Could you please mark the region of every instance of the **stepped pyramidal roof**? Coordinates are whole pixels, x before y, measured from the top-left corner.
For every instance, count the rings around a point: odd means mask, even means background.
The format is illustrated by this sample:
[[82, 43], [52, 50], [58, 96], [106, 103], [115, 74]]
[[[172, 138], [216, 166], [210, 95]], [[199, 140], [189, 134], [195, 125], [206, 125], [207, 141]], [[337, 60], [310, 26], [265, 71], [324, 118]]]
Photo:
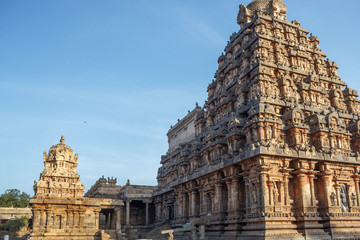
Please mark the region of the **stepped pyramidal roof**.
[[204, 239], [268, 239], [357, 239], [360, 235], [359, 223], [360, 219], [360, 161], [359, 157], [360, 145], [360, 108], [357, 91], [349, 88], [337, 73], [338, 67], [319, 47], [319, 38], [311, 34], [301, 26], [300, 21], [287, 21], [287, 7], [282, 0], [255, 0], [247, 6], [240, 4], [237, 20], [241, 30], [232, 34], [223, 54], [218, 58], [218, 67], [214, 79], [207, 88], [208, 97], [203, 107], [198, 106], [168, 131], [169, 151], [162, 157], [158, 175], [158, 189], [154, 192], [157, 219], [162, 223], [174, 219], [175, 227], [192, 221], [195, 225], [202, 219], [206, 229], [203, 233]]
[[[359, 120], [360, 108], [357, 91], [348, 87], [337, 74], [338, 67], [319, 47], [319, 38], [311, 34], [296, 20], [289, 22], [286, 16], [288, 6], [281, 0], [255, 0], [246, 6], [240, 5], [237, 20], [241, 30], [232, 34], [223, 54], [218, 59], [218, 69], [213, 80], [207, 88], [208, 98], [203, 108], [198, 107], [190, 114], [196, 114], [195, 133], [191, 140], [179, 145], [177, 149], [172, 148], [162, 160], [163, 165], [158, 171], [159, 186], [168, 183], [174, 187], [184, 177], [197, 171], [196, 169], [216, 164], [223, 166], [224, 161], [237, 162], [262, 154], [290, 157], [354, 162], [358, 162]], [[176, 157], [178, 151], [181, 157]], [[177, 179], [177, 183], [170, 182]]]

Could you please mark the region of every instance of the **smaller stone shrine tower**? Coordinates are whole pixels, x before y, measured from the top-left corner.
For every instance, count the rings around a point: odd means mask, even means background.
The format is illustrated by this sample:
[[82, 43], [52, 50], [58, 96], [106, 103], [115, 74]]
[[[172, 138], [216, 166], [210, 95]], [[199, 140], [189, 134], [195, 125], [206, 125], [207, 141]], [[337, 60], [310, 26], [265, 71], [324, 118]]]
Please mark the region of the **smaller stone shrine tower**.
[[83, 197], [84, 187], [76, 170], [78, 163], [78, 156], [69, 146], [65, 145], [65, 138], [62, 136], [59, 143], [51, 147], [47, 155], [44, 151], [44, 170], [40, 175], [39, 181], [34, 183], [34, 187], [35, 195], [30, 201], [33, 213], [33, 231], [31, 235], [31, 240], [39, 240], [50, 239], [55, 240], [76, 239], [81, 240], [100, 239], [99, 226], [99, 214], [101, 210], [98, 200]]
[[41, 198], [62, 197], [73, 198], [82, 198], [84, 190], [84, 185], [80, 181], [80, 177], [76, 170], [78, 163], [78, 156], [76, 153], [74, 156], [74, 152], [69, 146], [65, 145], [65, 141], [64, 136], [61, 136], [60, 143], [51, 147], [48, 154], [44, 151], [44, 163], [45, 169], [40, 176], [40, 180], [34, 183], [35, 198]]

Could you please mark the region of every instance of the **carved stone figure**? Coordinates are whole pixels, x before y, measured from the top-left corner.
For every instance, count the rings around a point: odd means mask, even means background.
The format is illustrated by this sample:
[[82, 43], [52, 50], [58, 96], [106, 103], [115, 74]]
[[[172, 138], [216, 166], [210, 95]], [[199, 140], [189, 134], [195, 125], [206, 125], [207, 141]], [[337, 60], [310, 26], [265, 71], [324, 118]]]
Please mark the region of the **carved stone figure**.
[[279, 193], [277, 185], [274, 181], [273, 183], [273, 188], [274, 186], [273, 190], [274, 200], [275, 203], [279, 201]]
[[253, 185], [251, 193], [252, 195], [252, 201], [253, 203], [257, 203], [257, 189], [255, 185]]
[[357, 202], [357, 198], [355, 194], [356, 193], [352, 193], [351, 198], [352, 202], [352, 206], [357, 206], [356, 200]]
[[331, 205], [334, 206], [336, 206], [336, 195], [333, 191], [330, 196], [331, 201]]

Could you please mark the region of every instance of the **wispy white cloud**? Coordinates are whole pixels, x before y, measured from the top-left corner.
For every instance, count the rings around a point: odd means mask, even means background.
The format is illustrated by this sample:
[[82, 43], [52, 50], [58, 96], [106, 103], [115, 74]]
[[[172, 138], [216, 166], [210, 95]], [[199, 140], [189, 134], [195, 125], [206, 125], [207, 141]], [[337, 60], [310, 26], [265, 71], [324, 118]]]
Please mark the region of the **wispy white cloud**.
[[226, 43], [226, 38], [217, 32], [210, 24], [205, 21], [205, 19], [201, 18], [191, 10], [187, 8], [181, 7], [177, 7], [175, 13], [179, 19], [179, 23], [181, 27], [183, 32], [188, 36], [189, 40], [193, 41], [197, 41], [197, 42], [210, 47], [217, 46], [224, 46]]

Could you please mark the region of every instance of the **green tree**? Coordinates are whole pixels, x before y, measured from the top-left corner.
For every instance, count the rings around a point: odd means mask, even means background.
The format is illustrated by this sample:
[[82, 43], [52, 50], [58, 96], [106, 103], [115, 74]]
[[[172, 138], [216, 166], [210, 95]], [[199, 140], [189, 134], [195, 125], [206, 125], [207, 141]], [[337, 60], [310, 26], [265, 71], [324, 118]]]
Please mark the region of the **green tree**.
[[10, 231], [10, 234], [12, 231], [16, 231], [23, 227], [27, 227], [29, 219], [26, 217], [20, 217], [22, 218], [18, 218], [11, 220], [10, 220], [5, 223], [1, 225], [1, 227]]
[[26, 194], [25, 192], [21, 192], [17, 189], [7, 189], [4, 194], [0, 195], [0, 207], [7, 207], [24, 208], [29, 206], [30, 195]]

